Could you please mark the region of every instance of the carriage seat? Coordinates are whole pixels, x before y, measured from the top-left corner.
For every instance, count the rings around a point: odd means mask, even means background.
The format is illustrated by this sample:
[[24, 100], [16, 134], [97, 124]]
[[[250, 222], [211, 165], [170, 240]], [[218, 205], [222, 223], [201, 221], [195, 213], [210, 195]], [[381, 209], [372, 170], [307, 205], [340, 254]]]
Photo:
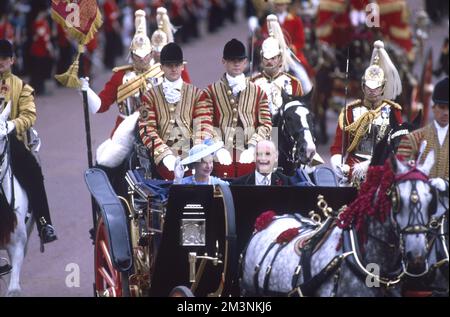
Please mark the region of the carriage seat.
[[338, 186], [338, 182], [336, 176], [334, 172], [331, 168], [322, 166], [320, 167], [316, 167], [316, 168], [313, 173], [313, 175], [316, 186], [331, 187], [336, 187]]
[[137, 191], [148, 199], [151, 198], [161, 200], [165, 200], [168, 195], [169, 189], [173, 182], [169, 181], [154, 179], [149, 179], [145, 177], [145, 168], [139, 168], [137, 169], [129, 170], [127, 173], [127, 177], [129, 182], [134, 188]]

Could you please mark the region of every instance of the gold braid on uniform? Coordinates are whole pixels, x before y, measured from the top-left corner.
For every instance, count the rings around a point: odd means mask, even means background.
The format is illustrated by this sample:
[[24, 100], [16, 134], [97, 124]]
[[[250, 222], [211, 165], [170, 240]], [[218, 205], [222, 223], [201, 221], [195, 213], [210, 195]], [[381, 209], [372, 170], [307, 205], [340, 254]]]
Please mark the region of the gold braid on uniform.
[[367, 132], [371, 123], [376, 117], [380, 112], [384, 105], [382, 103], [379, 107], [374, 110], [369, 110], [360, 116], [357, 121], [354, 122], [345, 127], [345, 132], [349, 132], [353, 136], [353, 140], [347, 149], [347, 152], [351, 152], [357, 147], [359, 143], [362, 138]]

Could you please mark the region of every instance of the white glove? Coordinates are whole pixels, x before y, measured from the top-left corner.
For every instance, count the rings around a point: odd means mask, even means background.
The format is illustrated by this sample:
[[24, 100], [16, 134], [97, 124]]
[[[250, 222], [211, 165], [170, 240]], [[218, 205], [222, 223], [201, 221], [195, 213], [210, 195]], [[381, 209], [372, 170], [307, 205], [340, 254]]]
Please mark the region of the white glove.
[[169, 171], [174, 171], [175, 167], [176, 157], [174, 155], [170, 154], [163, 158], [163, 163]]
[[15, 128], [15, 123], [12, 121], [8, 121], [6, 122], [7, 126], [7, 134], [10, 134]]
[[220, 164], [223, 165], [229, 165], [232, 163], [232, 159], [229, 151], [224, 148], [220, 148], [216, 153], [217, 158]]
[[244, 150], [241, 154], [240, 156], [239, 163], [244, 164], [252, 163], [255, 159], [255, 147], [253, 146], [249, 146], [248, 149]]
[[80, 90], [83, 91], [88, 91], [89, 87], [90, 89], [89, 82], [89, 78], [87, 77], [81, 77], [83, 78], [79, 78], [79, 79], [81, 83], [81, 85]]
[[181, 163], [181, 158], [179, 157], [177, 157], [175, 162], [174, 173], [174, 184], [181, 184], [184, 176], [184, 168], [182, 164]]
[[259, 22], [257, 17], [256, 16], [252, 16], [248, 18], [248, 26], [251, 32], [254, 33], [255, 31], [259, 26]]
[[87, 93], [88, 105], [90, 112], [93, 114], [97, 113], [101, 106], [101, 100], [99, 96], [89, 87], [89, 78], [85, 77], [87, 78], [80, 78], [81, 86], [79, 91], [80, 93], [84, 91]]
[[439, 178], [431, 178], [429, 181], [430, 185], [436, 188], [438, 191], [443, 192], [446, 190], [446, 183], [443, 179], [438, 177]]
[[350, 169], [349, 165], [345, 164], [341, 164], [341, 160], [342, 156], [341, 154], [336, 154], [332, 156], [330, 160], [331, 162], [332, 168], [338, 178], [342, 178], [347, 177], [348, 174]]

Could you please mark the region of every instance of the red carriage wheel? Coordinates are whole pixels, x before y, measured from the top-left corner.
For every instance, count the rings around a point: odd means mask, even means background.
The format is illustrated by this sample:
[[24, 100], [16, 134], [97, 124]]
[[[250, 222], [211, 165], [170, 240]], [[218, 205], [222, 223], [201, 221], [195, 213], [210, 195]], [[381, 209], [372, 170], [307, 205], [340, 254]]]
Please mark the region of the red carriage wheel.
[[193, 293], [192, 293], [191, 289], [185, 286], [177, 286], [173, 288], [169, 295], [169, 297], [194, 297]]
[[114, 266], [112, 262], [110, 246], [109, 248], [108, 234], [102, 217], [100, 217], [97, 225], [95, 245], [95, 291], [97, 296], [116, 297], [121, 297], [128, 296], [129, 292], [128, 285], [128, 274], [118, 271]]

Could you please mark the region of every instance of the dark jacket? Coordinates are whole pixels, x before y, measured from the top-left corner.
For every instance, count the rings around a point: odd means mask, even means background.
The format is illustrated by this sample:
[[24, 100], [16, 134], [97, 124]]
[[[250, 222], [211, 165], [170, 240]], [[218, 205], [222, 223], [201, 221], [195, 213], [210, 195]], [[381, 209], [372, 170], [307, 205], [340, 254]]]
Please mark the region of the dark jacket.
[[[289, 177], [285, 175], [278, 171], [276, 171], [271, 174], [271, 186], [293, 185], [294, 185]], [[232, 185], [255, 185], [255, 172], [254, 172], [247, 174], [235, 179], [232, 183]]]

